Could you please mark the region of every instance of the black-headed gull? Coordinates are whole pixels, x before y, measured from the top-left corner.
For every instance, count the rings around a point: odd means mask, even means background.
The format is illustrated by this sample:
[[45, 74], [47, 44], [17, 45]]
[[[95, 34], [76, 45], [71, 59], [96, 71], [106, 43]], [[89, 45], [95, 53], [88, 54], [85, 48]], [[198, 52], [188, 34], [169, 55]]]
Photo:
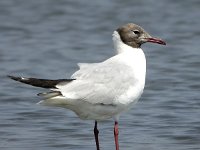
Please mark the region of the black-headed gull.
[[70, 79], [61, 79], [55, 80], [43, 79], [9, 76], [11, 79], [34, 86], [51, 89], [46, 93], [39, 93], [43, 100], [40, 101], [39, 104], [62, 107], [72, 110], [82, 119], [88, 119], [95, 120], [94, 132], [97, 150], [100, 150], [98, 136], [97, 121], [114, 118], [115, 122], [114, 127], [114, 133], [116, 150], [119, 150], [118, 137], [118, 120], [121, 113], [128, 110], [131, 106], [137, 102], [143, 92], [145, 83], [146, 69], [146, 60], [141, 45], [147, 42], [157, 43], [159, 44], [166, 45], [166, 43], [160, 39], [151, 37], [147, 32], [139, 26], [133, 23], [129, 23], [116, 29], [113, 34], [113, 39], [114, 47], [116, 51], [116, 55], [102, 62], [89, 64], [87, 63], [78, 63], [80, 69], [73, 74]]

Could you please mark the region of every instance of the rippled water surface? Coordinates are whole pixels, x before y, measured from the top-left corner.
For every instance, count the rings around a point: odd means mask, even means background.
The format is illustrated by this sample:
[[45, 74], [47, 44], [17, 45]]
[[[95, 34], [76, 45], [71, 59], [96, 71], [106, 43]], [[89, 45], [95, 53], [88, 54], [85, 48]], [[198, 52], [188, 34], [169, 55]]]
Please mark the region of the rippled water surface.
[[[128, 0], [124, 1], [116, 0], [103, 0], [99, 1], [83, 0], [37, 0], [0, 0], [0, 71], [1, 80], [0, 93], [0, 149], [5, 150], [72, 150], [80, 149], [84, 150], [95, 149], [95, 145], [93, 135], [93, 121], [82, 121], [72, 112], [64, 109], [39, 106], [35, 104], [40, 100], [35, 94], [44, 90], [17, 83], [6, 78], [6, 74], [30, 76], [44, 78], [62, 78], [69, 77], [78, 68], [76, 62], [97, 62], [105, 60], [114, 54], [111, 38], [112, 32], [119, 26], [128, 22], [133, 22], [138, 24], [145, 28], [152, 35], [163, 38], [167, 41], [167, 46], [163, 46], [151, 44], [147, 44], [143, 46], [147, 59], [147, 80], [145, 90], [143, 95], [139, 102], [127, 113], [122, 115], [120, 121], [120, 148], [123, 150], [199, 150], [200, 148], [200, 73], [200, 59], [199, 38], [200, 32], [199, 28], [200, 24], [200, 0], [185, 0], [179, 1], [169, 0], [161, 1], [151, 0], [147, 1], [143, 0]], [[113, 119], [99, 124], [101, 149], [114, 150], [113, 127]]]

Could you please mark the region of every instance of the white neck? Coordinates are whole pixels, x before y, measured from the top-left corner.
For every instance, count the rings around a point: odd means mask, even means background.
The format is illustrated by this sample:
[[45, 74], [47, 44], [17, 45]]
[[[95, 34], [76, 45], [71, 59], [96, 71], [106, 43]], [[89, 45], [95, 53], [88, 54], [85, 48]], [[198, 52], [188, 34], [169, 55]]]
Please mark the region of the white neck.
[[113, 39], [114, 48], [117, 52], [117, 54], [119, 54], [125, 52], [133, 51], [134, 50], [138, 48], [131, 48], [133, 47], [129, 46], [128, 45], [123, 43], [120, 37], [120, 36], [117, 31], [114, 31], [112, 37], [113, 35], [112, 41]]

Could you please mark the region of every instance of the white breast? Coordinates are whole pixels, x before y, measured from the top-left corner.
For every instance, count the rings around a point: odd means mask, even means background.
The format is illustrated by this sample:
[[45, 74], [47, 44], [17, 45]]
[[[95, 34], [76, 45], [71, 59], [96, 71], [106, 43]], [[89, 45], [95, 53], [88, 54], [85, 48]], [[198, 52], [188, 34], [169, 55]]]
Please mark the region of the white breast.
[[[129, 86], [128, 90], [123, 94], [116, 100], [117, 102], [123, 104], [128, 105], [131, 103], [135, 103], [140, 97], [143, 91], [145, 83], [146, 69], [146, 59], [142, 49], [140, 48], [133, 48], [127, 45], [122, 42], [118, 33], [119, 32], [114, 31], [113, 36], [113, 40], [114, 46], [118, 54], [118, 59], [128, 66], [130, 66], [130, 80], [125, 83], [121, 83], [123, 84], [127, 84], [127, 86]], [[134, 84], [129, 84], [132, 82]]]

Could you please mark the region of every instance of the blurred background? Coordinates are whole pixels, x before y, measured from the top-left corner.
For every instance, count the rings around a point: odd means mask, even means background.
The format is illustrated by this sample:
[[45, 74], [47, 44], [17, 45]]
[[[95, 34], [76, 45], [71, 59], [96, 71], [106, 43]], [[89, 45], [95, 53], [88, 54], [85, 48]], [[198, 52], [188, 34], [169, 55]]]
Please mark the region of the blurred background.
[[[16, 83], [6, 77], [7, 74], [31, 77], [50, 78], [54, 79], [61, 78], [69, 78], [72, 73], [78, 69], [76, 63], [81, 62], [85, 62], [89, 63], [102, 61], [110, 57], [115, 54], [113, 48], [111, 36], [113, 31], [118, 27], [129, 22], [132, 22], [140, 25], [153, 36], [162, 38], [167, 42], [167, 46], [162, 46], [154, 44], [144, 44], [143, 49], [147, 58], [147, 78], [146, 85], [143, 96], [140, 100], [129, 112], [122, 115], [120, 121], [120, 136], [119, 134], [120, 148], [124, 150], [194, 150], [200, 149], [200, 102], [199, 98], [200, 84], [200, 52], [199, 48], [200, 22], [200, 0], [184, 0], [180, 1], [168, 0], [156, 1], [158, 0], [128, 0], [124, 1], [118, 0], [104, 0], [98, 1], [84, 0], [42, 0], [38, 1], [28, 0], [0, 0], [0, 75], [1, 79], [0, 86], [0, 149], [5, 150], [73, 150], [80, 149], [84, 150], [95, 149], [95, 143], [93, 135], [93, 128], [94, 122], [81, 120], [71, 111], [60, 108], [54, 108], [35, 105], [40, 99], [35, 95], [44, 90]], [[113, 119], [99, 124], [101, 149], [109, 150], [114, 149], [113, 126]]]

